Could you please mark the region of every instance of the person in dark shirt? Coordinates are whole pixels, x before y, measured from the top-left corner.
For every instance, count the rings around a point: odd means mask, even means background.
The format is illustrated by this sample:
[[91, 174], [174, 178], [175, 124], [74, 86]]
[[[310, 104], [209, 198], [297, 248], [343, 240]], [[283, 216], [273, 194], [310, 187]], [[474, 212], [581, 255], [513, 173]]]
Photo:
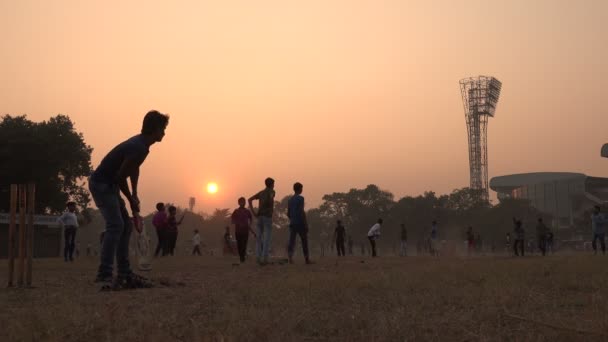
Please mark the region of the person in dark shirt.
[[345, 256], [345, 245], [344, 247], [346, 231], [345, 228], [340, 220], [337, 220], [337, 225], [335, 229], [334, 236], [333, 238], [335, 242], [338, 256]]
[[[275, 191], [274, 190], [275, 181], [271, 178], [267, 178], [265, 181], [266, 188], [248, 199], [250, 209], [252, 213], [257, 219], [257, 246], [256, 250], [257, 260], [260, 265], [268, 264], [271, 247], [272, 231], [272, 219], [273, 215]], [[257, 200], [260, 202], [257, 214], [253, 208], [253, 201]]]
[[404, 223], [401, 224], [400, 241], [400, 256], [407, 256], [407, 243], [408, 237], [407, 230]]
[[522, 221], [517, 219], [513, 218], [515, 239], [514, 241], [513, 248], [515, 256], [520, 256], [520, 252], [522, 257], [523, 255], [524, 257], [524, 245], [525, 231], [523, 227]]
[[250, 211], [245, 208], [246, 203], [246, 199], [242, 196], [238, 201], [239, 208], [235, 209], [231, 216], [232, 222], [235, 226], [235, 236], [237, 243], [237, 248], [241, 264], [246, 261], [246, 257], [247, 246], [249, 234], [251, 232], [255, 238], [256, 234], [252, 229], [252, 225], [253, 217]]
[[549, 231], [547, 227], [544, 223], [542, 218], [539, 218], [538, 221], [536, 229], [537, 237], [538, 247], [541, 252], [541, 253], [544, 257], [546, 254], [546, 246], [547, 232]]
[[467, 242], [467, 248], [468, 246], [467, 252], [469, 256], [472, 255], [475, 250], [475, 239], [473, 231], [473, 229], [470, 225], [467, 230], [466, 236]]
[[157, 234], [158, 241], [157, 246], [155, 252], [155, 257], [159, 256], [159, 254], [163, 256], [167, 255], [167, 245], [168, 247], [167, 238], [167, 215], [165, 211], [165, 207], [164, 203], [157, 203], [156, 207], [157, 211], [153, 218], [152, 222], [156, 230]]
[[185, 215], [183, 214], [179, 221], [177, 221], [176, 216], [177, 210], [175, 206], [169, 206], [169, 216], [167, 220], [167, 236], [168, 254], [172, 256], [174, 255], [175, 251], [176, 244], [178, 236], [178, 226], [181, 225], [184, 219]]
[[[149, 111], [144, 118], [141, 133], [119, 144], [104, 157], [99, 165], [89, 178], [89, 190], [105, 221], [105, 232], [101, 252], [100, 264], [95, 281], [102, 284], [102, 289], [115, 289], [148, 287], [152, 286], [150, 281], [132, 272], [129, 260], [129, 244], [132, 228], [132, 223], [124, 201], [119, 194], [122, 193], [128, 202], [134, 217], [139, 219], [140, 205], [138, 194], [139, 169], [149, 153], [149, 147], [155, 143], [162, 141], [169, 120], [168, 116], [157, 111]], [[113, 271], [114, 259], [116, 259], [117, 270], [118, 276], [113, 280]], [[130, 179], [131, 189], [129, 188], [128, 179]]]
[[290, 231], [288, 247], [288, 259], [289, 263], [293, 263], [293, 256], [296, 240], [296, 235], [299, 235], [302, 243], [303, 254], [304, 254], [306, 264], [310, 264], [308, 245], [308, 240], [307, 236], [308, 232], [308, 225], [306, 217], [305, 208], [304, 197], [301, 195], [303, 190], [303, 185], [298, 182], [293, 185], [294, 194], [288, 201], [288, 213], [287, 215], [290, 220], [290, 225], [289, 227]]

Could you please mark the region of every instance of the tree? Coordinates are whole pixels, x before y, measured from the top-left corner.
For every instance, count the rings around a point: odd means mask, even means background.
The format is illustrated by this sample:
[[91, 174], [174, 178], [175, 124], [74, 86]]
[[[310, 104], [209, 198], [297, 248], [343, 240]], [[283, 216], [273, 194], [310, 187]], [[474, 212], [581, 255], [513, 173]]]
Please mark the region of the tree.
[[64, 115], [58, 115], [40, 123], [29, 121], [26, 116], [15, 116], [5, 115], [0, 122], [0, 158], [2, 162], [0, 166], [0, 210], [9, 211], [9, 184], [34, 182], [36, 186], [36, 212], [41, 213], [57, 213], [65, 210], [65, 203], [70, 200], [75, 201], [83, 210], [87, 207], [90, 201], [89, 191], [85, 187], [85, 180], [92, 172], [91, 158], [92, 148], [85, 143], [83, 134], [76, 131], [73, 123], [69, 117]]
[[352, 189], [347, 193], [335, 193], [323, 196], [323, 202], [319, 208], [321, 218], [327, 222], [331, 222], [339, 219], [343, 221], [347, 228], [356, 235], [364, 236], [368, 227], [375, 223], [379, 217], [384, 217], [386, 223], [386, 218], [394, 205], [393, 194], [387, 191], [381, 190], [377, 185], [369, 185], [364, 189]]

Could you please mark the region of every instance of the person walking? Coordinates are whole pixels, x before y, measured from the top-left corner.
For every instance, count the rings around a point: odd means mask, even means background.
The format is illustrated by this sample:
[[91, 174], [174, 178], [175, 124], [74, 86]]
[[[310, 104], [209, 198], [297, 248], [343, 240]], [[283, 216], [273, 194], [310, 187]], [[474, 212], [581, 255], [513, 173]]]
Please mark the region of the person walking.
[[303, 185], [298, 182], [293, 185], [294, 194], [288, 201], [288, 211], [287, 215], [290, 221], [289, 229], [290, 231], [288, 247], [288, 261], [291, 265], [293, 262], [293, 256], [295, 248], [297, 234], [299, 235], [301, 240], [303, 253], [306, 264], [312, 264], [309, 258], [308, 239], [308, 226], [305, 209], [305, 203], [303, 195], [302, 197]]

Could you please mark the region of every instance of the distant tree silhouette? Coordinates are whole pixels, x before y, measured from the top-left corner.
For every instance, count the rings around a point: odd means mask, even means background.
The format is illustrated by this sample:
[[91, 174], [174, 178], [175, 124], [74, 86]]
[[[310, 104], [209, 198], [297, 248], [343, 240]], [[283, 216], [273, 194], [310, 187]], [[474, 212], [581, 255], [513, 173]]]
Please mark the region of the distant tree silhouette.
[[74, 124], [68, 116], [58, 115], [42, 122], [33, 122], [25, 116], [16, 116], [4, 115], [0, 122], [0, 210], [7, 211], [9, 204], [9, 184], [14, 183], [23, 183], [32, 182], [36, 183], [36, 208], [38, 213], [57, 213], [63, 211], [68, 200], [73, 200], [83, 209], [87, 207], [90, 201], [90, 195], [84, 183], [86, 178], [92, 172], [91, 159], [92, 148], [85, 143], [83, 135], [75, 130]]

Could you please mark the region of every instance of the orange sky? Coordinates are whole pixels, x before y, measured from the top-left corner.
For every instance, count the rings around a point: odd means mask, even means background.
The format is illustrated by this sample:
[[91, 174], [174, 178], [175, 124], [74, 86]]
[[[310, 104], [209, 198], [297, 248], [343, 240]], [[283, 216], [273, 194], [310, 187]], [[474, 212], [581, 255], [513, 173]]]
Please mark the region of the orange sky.
[[[608, 1], [525, 0], [505, 1], [284, 1], [22, 1], [0, 1], [0, 113], [25, 114], [37, 121], [58, 113], [68, 114], [95, 150], [92, 157], [95, 167], [112, 146], [139, 131], [143, 114], [151, 108], [171, 114], [165, 142], [154, 146], [142, 170], [140, 191], [145, 211], [152, 211], [155, 201], [170, 201], [186, 206], [189, 195], [198, 197], [198, 208], [235, 207], [238, 196], [248, 196], [261, 189], [266, 175], [277, 179], [277, 197], [289, 195], [292, 183], [301, 180], [310, 206], [319, 204], [323, 194], [375, 183], [399, 196], [418, 194], [428, 189], [443, 193], [468, 185], [467, 137], [458, 80], [481, 74], [495, 76], [504, 83], [496, 117], [490, 120], [488, 133], [490, 176], [532, 171], [576, 171], [598, 176], [608, 175], [608, 162], [599, 157], [601, 145], [607, 141], [608, 116], [602, 101], [608, 88]], [[216, 180], [221, 190], [214, 197], [205, 194], [205, 184]]]

